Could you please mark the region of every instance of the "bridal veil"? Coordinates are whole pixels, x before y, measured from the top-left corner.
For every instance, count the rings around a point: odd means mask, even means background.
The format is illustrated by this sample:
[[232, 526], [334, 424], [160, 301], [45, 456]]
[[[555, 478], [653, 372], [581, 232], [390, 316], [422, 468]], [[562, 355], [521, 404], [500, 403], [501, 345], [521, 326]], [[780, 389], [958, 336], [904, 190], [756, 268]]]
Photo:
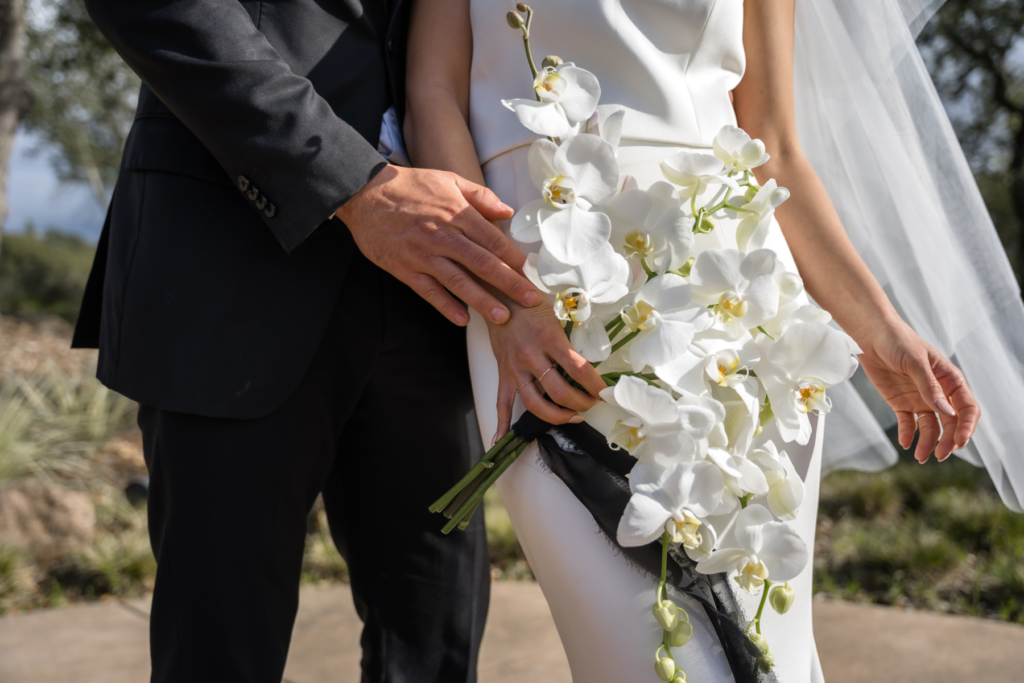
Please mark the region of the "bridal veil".
[[[803, 149], [827, 188], [853, 242], [901, 314], [919, 334], [962, 369], [984, 413], [972, 441], [956, 455], [978, 466], [985, 465], [1006, 506], [1021, 512], [1024, 493], [1024, 308], [1016, 281], [965, 158], [913, 39], [942, 1], [929, 0], [796, 0], [795, 35], [795, 93], [798, 130]], [[862, 375], [830, 390], [834, 404], [826, 434], [824, 469], [880, 470], [896, 461], [896, 453], [882, 430], [895, 423], [895, 417]]]

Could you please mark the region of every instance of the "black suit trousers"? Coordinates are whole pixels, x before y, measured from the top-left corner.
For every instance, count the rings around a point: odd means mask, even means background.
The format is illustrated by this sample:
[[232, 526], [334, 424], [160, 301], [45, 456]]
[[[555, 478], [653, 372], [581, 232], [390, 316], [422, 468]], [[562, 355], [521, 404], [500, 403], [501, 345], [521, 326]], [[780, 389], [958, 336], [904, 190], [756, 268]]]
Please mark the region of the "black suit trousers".
[[333, 538], [349, 566], [354, 603], [363, 623], [362, 682], [474, 681], [489, 592], [489, 570], [482, 514], [463, 532], [441, 536], [442, 517], [428, 513], [427, 506], [465, 473], [480, 445], [469, 382], [464, 331], [450, 324], [405, 286], [355, 254], [327, 331], [303, 380], [285, 403], [264, 418], [245, 420], [202, 417], [142, 406], [139, 417], [151, 479], [150, 534], [158, 565], [151, 624], [153, 683], [280, 683], [297, 608], [307, 513], [322, 491]]

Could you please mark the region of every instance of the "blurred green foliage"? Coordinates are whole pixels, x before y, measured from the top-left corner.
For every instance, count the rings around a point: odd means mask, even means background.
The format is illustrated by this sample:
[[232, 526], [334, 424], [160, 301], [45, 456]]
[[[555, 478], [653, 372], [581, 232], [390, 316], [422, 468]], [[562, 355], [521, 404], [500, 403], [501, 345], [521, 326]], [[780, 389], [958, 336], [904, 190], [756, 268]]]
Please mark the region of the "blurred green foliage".
[[7, 233], [0, 251], [0, 313], [29, 318], [42, 314], [58, 315], [72, 323], [76, 320], [96, 248], [80, 238], [51, 229], [39, 235], [30, 223], [23, 233]]
[[1002, 504], [985, 470], [955, 458], [941, 464], [932, 459], [923, 467], [905, 455], [895, 467], [882, 473], [835, 472], [822, 481], [814, 565], [815, 591], [857, 601], [900, 605], [1024, 622], [1024, 515], [1012, 512]]

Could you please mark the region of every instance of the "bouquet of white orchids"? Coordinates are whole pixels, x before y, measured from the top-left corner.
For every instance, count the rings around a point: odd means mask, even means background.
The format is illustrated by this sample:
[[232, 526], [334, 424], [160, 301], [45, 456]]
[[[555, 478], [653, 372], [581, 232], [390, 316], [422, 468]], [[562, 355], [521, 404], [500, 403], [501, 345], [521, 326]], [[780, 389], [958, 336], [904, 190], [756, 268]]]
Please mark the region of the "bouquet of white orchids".
[[[757, 667], [768, 674], [774, 661], [760, 627], [765, 602], [784, 614], [794, 601], [788, 582], [806, 569], [810, 551], [791, 525], [804, 496], [804, 485], [784, 449], [786, 443], [807, 444], [812, 432], [809, 412], [829, 412], [828, 388], [849, 378], [857, 367], [858, 345], [802, 294], [802, 282], [765, 243], [775, 210], [790, 194], [770, 179], [759, 186], [751, 171], [769, 160], [763, 144], [735, 126], [724, 126], [714, 139], [712, 154], [698, 150], [677, 152], [659, 163], [665, 180], [641, 189], [633, 177], [620, 175], [616, 157], [625, 111], [599, 107], [600, 87], [596, 76], [580, 67], [549, 56], [535, 69], [528, 38], [533, 11], [521, 4], [507, 18], [522, 33], [534, 79], [535, 98], [504, 101], [522, 125], [540, 136], [528, 151], [529, 172], [539, 197], [519, 210], [510, 224], [513, 239], [540, 247], [527, 258], [526, 275], [547, 294], [576, 351], [598, 368], [607, 385], [598, 404], [582, 416], [615, 449], [625, 450], [637, 460], [628, 478], [631, 497], [618, 525], [616, 542], [624, 548], [662, 542], [662, 574], [653, 611], [665, 634], [655, 653], [656, 673], [664, 682], [686, 680], [670, 649], [684, 645], [693, 633], [686, 612], [667, 597], [664, 558], [676, 543], [704, 574], [731, 573], [741, 589], [762, 597], [756, 614], [745, 630], [758, 649]], [[467, 524], [484, 492], [529, 445], [512, 430], [450, 491], [431, 507], [451, 518], [444, 532]], [[702, 237], [727, 220], [736, 221], [734, 246], [694, 251]], [[783, 443], [757, 438], [770, 422]]]

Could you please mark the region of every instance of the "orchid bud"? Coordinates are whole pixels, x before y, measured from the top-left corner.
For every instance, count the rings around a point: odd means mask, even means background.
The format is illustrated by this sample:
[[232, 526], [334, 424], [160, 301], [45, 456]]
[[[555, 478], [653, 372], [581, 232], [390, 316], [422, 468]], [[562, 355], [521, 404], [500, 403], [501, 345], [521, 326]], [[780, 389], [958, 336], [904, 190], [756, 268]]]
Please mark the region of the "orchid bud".
[[689, 277], [694, 263], [696, 258], [691, 257], [678, 269], [678, 273], [683, 277]]
[[709, 233], [714, 230], [715, 226], [714, 222], [708, 216], [703, 216], [698, 225], [695, 226], [694, 231], [695, 233], [704, 234]]
[[655, 666], [656, 673], [659, 679], [668, 683], [674, 679], [677, 672], [677, 668], [674, 660], [668, 657], [664, 657], [659, 659]]
[[519, 3], [516, 5], [516, 9], [520, 12], [530, 12], [531, 8], [527, 5], [524, 3]]
[[753, 200], [759, 190], [760, 189], [756, 187], [752, 186], [747, 188], [744, 197], [745, 201], [749, 202]]
[[676, 672], [676, 676], [671, 683], [686, 683], [685, 673], [680, 669]]
[[769, 594], [768, 600], [772, 608], [780, 615], [785, 614], [792, 606], [795, 600], [795, 590], [787, 584], [773, 586]]
[[542, 62], [542, 67], [548, 68], [546, 67], [554, 68], [559, 66], [563, 64], [563, 60], [559, 57], [555, 55], [547, 55]]
[[766, 675], [772, 672], [774, 664], [774, 655], [767, 653], [757, 659], [757, 665], [759, 670]]
[[693, 634], [693, 629], [692, 624], [688, 621], [680, 620], [675, 629], [671, 631], [668, 637], [668, 644], [672, 647], [680, 647], [686, 644], [691, 638]]
[[507, 21], [510, 27], [514, 29], [522, 29], [525, 25], [525, 21], [519, 13], [514, 11], [509, 11], [506, 16]]
[[769, 651], [768, 641], [760, 634], [755, 632], [748, 634], [749, 639], [762, 654], [767, 654]]
[[652, 610], [652, 612], [655, 618], [665, 631], [673, 631], [679, 622], [678, 611], [678, 607], [670, 600], [665, 600], [660, 605], [656, 604]]

